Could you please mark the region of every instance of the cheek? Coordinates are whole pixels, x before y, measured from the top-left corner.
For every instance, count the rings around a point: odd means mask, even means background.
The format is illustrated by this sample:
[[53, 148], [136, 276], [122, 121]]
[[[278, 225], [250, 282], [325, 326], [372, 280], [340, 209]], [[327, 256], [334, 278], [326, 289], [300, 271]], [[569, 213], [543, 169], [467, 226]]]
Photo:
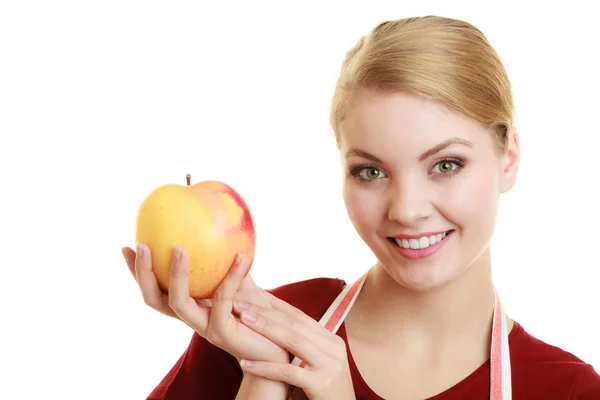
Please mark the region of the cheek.
[[497, 171], [491, 170], [480, 170], [467, 176], [458, 178], [454, 184], [447, 187], [452, 190], [444, 196], [446, 200], [444, 208], [456, 223], [468, 223], [473, 220], [484, 221], [494, 217], [496, 211], [499, 193]]
[[[355, 228], [361, 236], [365, 232], [376, 227], [378, 219], [378, 209], [373, 194], [370, 194], [368, 190], [360, 189], [355, 183], [344, 183], [343, 193], [343, 197], [347, 212], [350, 219]], [[367, 204], [370, 206], [365, 206]]]

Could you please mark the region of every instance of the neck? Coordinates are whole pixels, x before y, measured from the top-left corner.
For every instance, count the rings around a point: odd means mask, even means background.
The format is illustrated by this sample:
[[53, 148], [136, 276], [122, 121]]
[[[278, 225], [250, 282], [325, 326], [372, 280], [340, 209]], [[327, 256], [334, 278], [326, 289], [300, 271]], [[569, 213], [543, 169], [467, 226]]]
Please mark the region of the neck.
[[[489, 247], [476, 262], [461, 276], [441, 287], [426, 291], [418, 292], [405, 288], [394, 281], [381, 265], [377, 265], [371, 270], [362, 290], [347, 318], [347, 328], [349, 337], [368, 345], [392, 347], [398, 351], [423, 357], [426, 353], [438, 358], [475, 347], [479, 355], [488, 356], [495, 299], [494, 287], [492, 282], [490, 254]], [[509, 331], [512, 326], [509, 322]]]

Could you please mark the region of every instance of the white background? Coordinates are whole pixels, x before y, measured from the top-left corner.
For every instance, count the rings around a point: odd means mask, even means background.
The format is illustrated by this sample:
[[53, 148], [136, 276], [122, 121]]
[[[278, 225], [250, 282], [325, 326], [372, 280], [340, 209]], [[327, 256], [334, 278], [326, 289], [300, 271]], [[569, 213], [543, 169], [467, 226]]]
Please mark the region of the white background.
[[120, 0], [116, 1], [4, 1], [0, 7], [0, 220], [1, 316], [0, 362], [3, 396], [12, 399], [56, 398], [81, 399], [143, 399], [158, 384], [187, 346], [192, 332], [185, 326], [146, 307], [120, 253], [121, 246], [134, 245], [135, 214], [142, 198], [159, 185], [184, 182], [188, 172], [194, 181], [216, 179], [229, 183], [245, 196], [256, 218], [258, 238], [256, 259], [252, 273], [257, 283], [267, 288], [315, 276], [341, 277], [351, 282], [375, 261], [348, 221], [341, 197], [341, 177], [337, 152], [327, 120], [330, 97], [345, 51], [380, 21], [418, 15], [435, 14], [467, 20], [480, 28], [499, 52], [513, 82], [523, 159], [516, 188], [504, 197], [492, 249], [495, 281], [509, 314], [535, 336], [570, 351], [600, 369], [599, 281], [598, 208], [600, 125], [598, 40], [600, 34], [595, 13], [575, 1], [527, 6], [512, 3], [331, 1], [317, 2], [174, 2]]

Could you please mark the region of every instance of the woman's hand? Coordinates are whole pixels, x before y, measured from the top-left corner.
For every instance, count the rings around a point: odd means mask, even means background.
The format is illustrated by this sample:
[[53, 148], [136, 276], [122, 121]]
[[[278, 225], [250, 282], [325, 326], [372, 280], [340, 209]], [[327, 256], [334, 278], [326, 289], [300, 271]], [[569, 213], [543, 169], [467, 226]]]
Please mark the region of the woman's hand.
[[310, 400], [343, 400], [356, 399], [349, 367], [345, 342], [338, 336], [328, 331], [318, 322], [294, 307], [267, 293], [272, 308], [241, 301], [234, 302], [234, 309], [241, 314], [241, 321], [250, 328], [293, 354], [303, 361], [300, 367], [287, 362], [277, 362], [260, 360], [244, 357], [241, 362], [244, 372], [268, 379], [287, 383], [303, 390]]
[[122, 252], [130, 270], [139, 285], [145, 303], [152, 308], [164, 314], [182, 321], [211, 343], [229, 353], [238, 359], [247, 358], [255, 360], [282, 362], [289, 362], [288, 352], [243, 324], [233, 315], [233, 299], [252, 302], [266, 308], [271, 308], [267, 292], [255, 285], [249, 274], [244, 278], [248, 265], [246, 258], [239, 254], [229, 273], [215, 293], [214, 298], [209, 300], [195, 300], [189, 296], [188, 275], [188, 255], [184, 248], [176, 248], [173, 255], [170, 271], [169, 294], [163, 292], [159, 287], [152, 269], [151, 253], [146, 245], [140, 245], [136, 254], [131, 248], [124, 248]]

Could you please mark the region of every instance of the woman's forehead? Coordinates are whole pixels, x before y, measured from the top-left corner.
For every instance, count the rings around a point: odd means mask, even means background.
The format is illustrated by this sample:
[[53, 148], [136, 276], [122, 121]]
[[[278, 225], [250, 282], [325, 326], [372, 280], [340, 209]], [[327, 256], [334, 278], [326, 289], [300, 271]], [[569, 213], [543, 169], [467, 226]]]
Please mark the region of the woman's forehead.
[[432, 101], [415, 96], [398, 93], [391, 94], [371, 95], [356, 100], [348, 111], [346, 118], [339, 126], [340, 144], [340, 150], [347, 152], [352, 149], [358, 149], [368, 151], [388, 151], [392, 149], [402, 148], [403, 152], [416, 153], [420, 154], [441, 143], [451, 140], [471, 143], [472, 147], [482, 142], [490, 142], [490, 134], [475, 121], [445, 108]]

